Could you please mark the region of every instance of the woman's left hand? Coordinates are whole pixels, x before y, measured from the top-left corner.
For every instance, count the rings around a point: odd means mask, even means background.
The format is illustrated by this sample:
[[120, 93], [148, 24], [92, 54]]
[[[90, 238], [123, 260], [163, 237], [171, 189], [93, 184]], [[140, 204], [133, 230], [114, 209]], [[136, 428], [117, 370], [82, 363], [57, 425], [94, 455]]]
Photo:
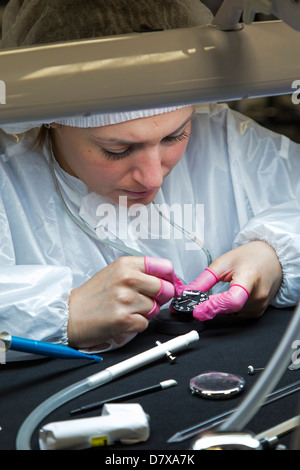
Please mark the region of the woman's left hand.
[[183, 286], [183, 290], [197, 290], [206, 292], [213, 287], [216, 283], [221, 281], [230, 283], [230, 287], [228, 291], [209, 296], [209, 299], [198, 306], [194, 309], [193, 316], [202, 321], [208, 320], [213, 318], [218, 314], [223, 314], [239, 312], [239, 316], [256, 318], [261, 316], [271, 301], [275, 296], [282, 282], [282, 269], [277, 256], [272, 247], [265, 242], [261, 241], [253, 241], [234, 249], [215, 259], [207, 269], [194, 281], [188, 285]]

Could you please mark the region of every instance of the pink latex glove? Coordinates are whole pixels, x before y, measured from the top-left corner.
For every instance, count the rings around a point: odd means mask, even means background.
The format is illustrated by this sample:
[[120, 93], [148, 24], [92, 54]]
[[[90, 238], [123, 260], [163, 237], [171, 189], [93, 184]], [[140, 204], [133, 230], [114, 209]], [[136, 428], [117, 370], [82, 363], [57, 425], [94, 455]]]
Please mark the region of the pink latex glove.
[[153, 307], [145, 316], [148, 320], [154, 317], [160, 312], [160, 307], [173, 298], [173, 297], [178, 295], [178, 292], [182, 292], [183, 288], [183, 285], [180, 279], [176, 275], [172, 263], [166, 259], [145, 256], [145, 270], [146, 274], [150, 275], [155, 276], [160, 279], [161, 283], [161, 288], [158, 293], [153, 299], [154, 303]]
[[[248, 299], [250, 295], [246, 288], [238, 284], [232, 284], [227, 292], [223, 292], [218, 294], [210, 295], [208, 300], [199, 305], [194, 309], [193, 314], [194, 318], [203, 321], [213, 319], [218, 314], [224, 314], [237, 312], [242, 309], [242, 308]], [[218, 276], [210, 269], [206, 268], [195, 281], [184, 287], [184, 290], [197, 290], [206, 292], [212, 288], [219, 280]]]

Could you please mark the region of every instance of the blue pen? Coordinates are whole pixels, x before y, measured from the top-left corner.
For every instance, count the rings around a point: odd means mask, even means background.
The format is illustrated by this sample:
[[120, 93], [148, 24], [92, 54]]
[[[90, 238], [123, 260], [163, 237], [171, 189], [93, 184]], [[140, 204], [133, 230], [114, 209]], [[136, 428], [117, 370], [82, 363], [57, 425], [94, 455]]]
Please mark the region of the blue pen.
[[4, 343], [6, 351], [11, 350], [34, 354], [36, 355], [43, 356], [66, 359], [85, 359], [100, 362], [104, 359], [101, 357], [94, 355], [88, 355], [67, 346], [59, 345], [42, 341], [31, 340], [29, 339], [12, 336], [6, 332], [0, 333], [0, 340]]

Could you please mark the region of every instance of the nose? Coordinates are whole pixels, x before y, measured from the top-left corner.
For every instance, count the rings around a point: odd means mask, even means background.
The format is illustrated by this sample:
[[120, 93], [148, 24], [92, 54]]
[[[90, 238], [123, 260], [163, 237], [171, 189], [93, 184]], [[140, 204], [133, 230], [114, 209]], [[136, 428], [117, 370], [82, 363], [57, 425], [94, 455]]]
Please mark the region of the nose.
[[163, 174], [162, 159], [160, 151], [161, 150], [157, 147], [142, 151], [139, 155], [136, 155], [135, 165], [132, 171], [132, 175], [133, 179], [145, 188], [150, 189], [158, 189], [162, 184], [164, 178]]

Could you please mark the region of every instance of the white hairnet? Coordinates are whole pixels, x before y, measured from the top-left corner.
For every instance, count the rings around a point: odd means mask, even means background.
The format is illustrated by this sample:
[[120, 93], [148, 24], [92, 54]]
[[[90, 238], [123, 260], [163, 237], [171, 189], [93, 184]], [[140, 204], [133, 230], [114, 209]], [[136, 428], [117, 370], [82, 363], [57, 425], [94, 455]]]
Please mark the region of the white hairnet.
[[116, 124], [135, 119], [144, 118], [173, 111], [186, 106], [182, 106], [166, 107], [149, 109], [116, 113], [98, 114], [87, 116], [78, 116], [54, 119], [50, 121], [36, 122], [29, 122], [13, 125], [2, 125], [1, 127], [7, 134], [20, 134], [33, 128], [42, 126], [44, 124], [49, 124], [52, 122], [66, 126], [84, 128], [90, 128], [99, 127]]
[[12, 47], [75, 40], [136, 32], [142, 32], [150, 30], [162, 30], [205, 25], [211, 23], [212, 17], [211, 11], [198, 0], [62, 0], [10, 0], [4, 12], [3, 18], [1, 47]]

